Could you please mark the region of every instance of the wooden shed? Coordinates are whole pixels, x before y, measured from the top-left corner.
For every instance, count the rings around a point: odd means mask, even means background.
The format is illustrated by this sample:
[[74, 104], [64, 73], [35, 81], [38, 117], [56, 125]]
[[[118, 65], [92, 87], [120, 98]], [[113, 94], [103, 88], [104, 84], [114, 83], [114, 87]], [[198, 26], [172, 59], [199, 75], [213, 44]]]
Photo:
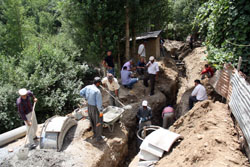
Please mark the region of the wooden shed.
[[154, 56], [155, 58], [159, 58], [160, 56], [160, 36], [161, 30], [157, 31], [155, 31], [143, 33], [137, 36], [136, 39], [136, 51], [138, 51], [138, 48], [140, 44], [144, 41], [145, 41], [146, 55], [146, 59], [148, 60], [150, 56]]

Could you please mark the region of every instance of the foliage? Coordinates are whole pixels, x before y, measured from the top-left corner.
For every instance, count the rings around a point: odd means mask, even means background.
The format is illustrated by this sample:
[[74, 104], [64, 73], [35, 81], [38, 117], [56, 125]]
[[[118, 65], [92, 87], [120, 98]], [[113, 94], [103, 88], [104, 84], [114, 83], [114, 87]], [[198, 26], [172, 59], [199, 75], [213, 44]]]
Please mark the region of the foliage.
[[94, 72], [83, 60], [79, 61], [81, 58], [81, 50], [75, 44], [68, 34], [60, 30], [61, 23], [58, 23], [58, 13], [54, 10], [56, 2], [52, 0], [24, 1], [5, 0], [0, 2], [0, 62], [0, 133], [10, 130], [23, 124], [17, 112], [16, 101], [18, 97], [17, 90], [24, 87], [32, 90], [38, 99], [36, 110], [38, 121], [43, 122], [48, 118], [56, 114], [60, 115], [64, 115], [76, 107], [80, 100], [79, 91], [85, 81], [91, 79]]
[[168, 38], [178, 40], [185, 40], [188, 35], [194, 33], [196, 30], [193, 26], [192, 24], [195, 18], [197, 12], [199, 8], [203, 3], [207, 1], [208, 0], [171, 0], [169, 1], [170, 11], [170, 16], [169, 21], [167, 26]]
[[206, 43], [205, 43], [208, 47], [208, 61], [217, 67], [220, 68], [223, 63], [228, 62], [232, 63], [234, 65], [238, 64], [237, 63], [239, 55], [243, 57], [243, 62], [241, 68], [245, 73], [249, 74], [250, 70], [250, 47], [245, 45], [250, 45], [250, 28], [249, 30], [250, 23], [250, 19], [249, 15], [250, 11], [250, 5], [247, 0], [235, 0], [231, 1], [227, 0], [221, 0], [217, 1], [213, 0], [210, 0], [200, 8], [198, 13], [196, 17], [195, 23], [200, 27], [200, 32], [206, 36]]
[[[79, 95], [79, 91], [83, 82], [85, 74], [88, 69], [88, 65], [78, 63], [73, 60], [77, 57], [79, 53], [64, 54], [67, 53], [61, 48], [59, 48], [56, 41], [48, 39], [48, 42], [40, 43], [39, 47], [35, 44], [25, 48], [19, 58], [19, 62], [15, 61], [18, 59], [7, 59], [5, 55], [0, 57], [2, 63], [0, 71], [1, 82], [0, 97], [2, 98], [0, 104], [2, 117], [0, 117], [1, 131], [15, 127], [20, 125], [20, 121], [17, 121], [18, 118], [16, 110], [15, 101], [18, 96], [16, 91], [22, 87], [26, 87], [33, 91], [39, 100], [38, 102], [36, 111], [39, 121], [43, 121], [49, 117], [56, 114], [60, 115], [64, 115], [76, 107], [80, 99]], [[63, 38], [60, 38], [61, 41]]]
[[66, 0], [66, 1], [59, 3], [58, 10], [61, 14], [60, 21], [63, 22], [64, 30], [68, 32], [78, 47], [81, 48], [82, 59], [86, 60], [95, 64], [99, 63], [103, 58], [107, 50], [113, 50], [115, 56], [116, 52], [117, 53], [115, 49], [119, 41], [124, 34], [122, 30], [124, 26], [124, 15], [123, 15], [124, 6], [122, 1], [106, 0], [101, 3], [97, 0], [89, 1], [84, 0], [82, 1]]

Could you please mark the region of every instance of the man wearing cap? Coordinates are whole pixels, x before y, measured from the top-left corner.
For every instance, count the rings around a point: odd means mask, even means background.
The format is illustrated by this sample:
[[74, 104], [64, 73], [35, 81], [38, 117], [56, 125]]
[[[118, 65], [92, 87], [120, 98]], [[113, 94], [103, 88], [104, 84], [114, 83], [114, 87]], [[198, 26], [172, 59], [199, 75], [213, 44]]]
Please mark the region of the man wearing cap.
[[155, 62], [155, 60], [153, 56], [152, 56], [148, 59], [151, 60], [147, 63], [146, 67], [148, 68], [148, 73], [147, 77], [144, 78], [144, 86], [148, 87], [148, 80], [150, 80], [151, 89], [150, 92], [150, 96], [154, 95], [155, 80], [157, 79], [158, 75], [159, 67], [157, 62]]
[[140, 106], [138, 111], [137, 113], [137, 117], [139, 120], [139, 129], [141, 129], [145, 126], [151, 125], [152, 111], [150, 107], [148, 107], [148, 103], [145, 99], [142, 103], [142, 106]]
[[[109, 73], [106, 75], [108, 76], [102, 79], [102, 84], [106, 86], [106, 84], [110, 93], [111, 94], [118, 99], [119, 98], [118, 95], [120, 86], [117, 79], [115, 78], [114, 77], [111, 73]], [[110, 105], [113, 106], [118, 106], [118, 103], [116, 99], [114, 99], [110, 94]]]
[[94, 135], [93, 137], [96, 138], [96, 141], [102, 140], [104, 137], [102, 136], [103, 124], [102, 102], [102, 97], [101, 92], [98, 87], [101, 85], [101, 78], [99, 77], [95, 77], [94, 80], [94, 84], [86, 86], [80, 91], [80, 95], [86, 99], [88, 103], [88, 112], [90, 120], [90, 121]]
[[162, 113], [163, 123], [163, 128], [167, 129], [168, 128], [173, 124], [175, 115], [174, 114], [174, 109], [170, 106], [168, 106], [164, 108]]
[[32, 108], [33, 106], [31, 102], [31, 98], [33, 98], [33, 102], [37, 102], [37, 99], [31, 91], [24, 88], [22, 89], [20, 89], [18, 93], [19, 93], [20, 97], [18, 98], [16, 102], [18, 110], [19, 115], [20, 113], [21, 118], [24, 122], [26, 126], [26, 133], [28, 137], [28, 141], [30, 149], [32, 149], [36, 147], [35, 142], [34, 144], [34, 139], [37, 139], [36, 133], [37, 129], [37, 121], [35, 113], [32, 114]]

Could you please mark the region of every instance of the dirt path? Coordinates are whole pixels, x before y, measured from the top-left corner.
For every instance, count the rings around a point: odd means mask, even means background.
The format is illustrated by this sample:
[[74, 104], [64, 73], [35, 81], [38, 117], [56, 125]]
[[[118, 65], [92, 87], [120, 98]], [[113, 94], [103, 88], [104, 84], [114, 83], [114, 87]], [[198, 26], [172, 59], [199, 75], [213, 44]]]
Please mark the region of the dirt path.
[[175, 124], [169, 129], [172, 131], [180, 134], [184, 136], [184, 140], [180, 142], [178, 146], [173, 149], [171, 153], [160, 160], [157, 167], [163, 167], [167, 166], [172, 167], [216, 167], [250, 166], [250, 165], [247, 161], [247, 159], [239, 149], [240, 147], [236, 133], [227, 105], [218, 102], [214, 103], [210, 101], [206, 101], [198, 104], [190, 111], [185, 115], [175, 122]]

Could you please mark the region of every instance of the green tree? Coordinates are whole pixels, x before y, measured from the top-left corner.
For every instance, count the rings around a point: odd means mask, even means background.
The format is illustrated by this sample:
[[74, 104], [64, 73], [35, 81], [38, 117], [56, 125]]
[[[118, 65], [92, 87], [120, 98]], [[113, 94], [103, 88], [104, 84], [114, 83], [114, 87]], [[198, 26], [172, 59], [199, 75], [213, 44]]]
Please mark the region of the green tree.
[[250, 46], [249, 48], [250, 40], [250, 19], [249, 15], [250, 11], [250, 5], [247, 0], [221, 0], [217, 1], [213, 0], [209, 0], [207, 3], [203, 4], [200, 8], [198, 13], [196, 17], [196, 23], [200, 28], [201, 33], [206, 36], [206, 45], [208, 49], [208, 61], [212, 64], [217, 68], [221, 68], [224, 63], [229, 62], [236, 66], [239, 56], [242, 56], [243, 62], [241, 68], [245, 73], [249, 75], [250, 69]]
[[25, 43], [24, 38], [23, 15], [24, 9], [22, 5], [21, 6], [21, 1], [9, 0], [5, 0], [1, 1], [1, 12], [0, 10], [1, 16], [1, 22], [0, 26], [3, 28], [2, 31], [0, 31], [2, 47], [1, 49], [4, 49], [1, 51], [5, 51], [7, 54], [14, 55], [17, 53], [19, 53], [23, 50]]
[[193, 22], [195, 18], [197, 12], [199, 8], [203, 3], [207, 1], [208, 0], [170, 0], [169, 5], [171, 9], [169, 9], [171, 13], [170, 12], [170, 17], [169, 19], [170, 21], [167, 26], [168, 30], [168, 38], [179, 40], [185, 40], [188, 35], [194, 33], [195, 33], [196, 29], [194, 28], [193, 27]]

